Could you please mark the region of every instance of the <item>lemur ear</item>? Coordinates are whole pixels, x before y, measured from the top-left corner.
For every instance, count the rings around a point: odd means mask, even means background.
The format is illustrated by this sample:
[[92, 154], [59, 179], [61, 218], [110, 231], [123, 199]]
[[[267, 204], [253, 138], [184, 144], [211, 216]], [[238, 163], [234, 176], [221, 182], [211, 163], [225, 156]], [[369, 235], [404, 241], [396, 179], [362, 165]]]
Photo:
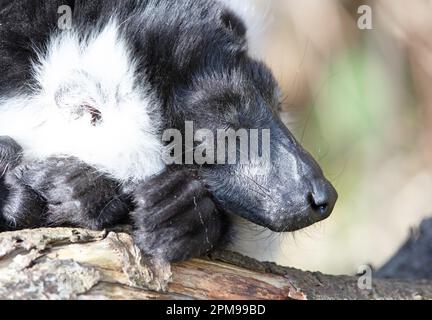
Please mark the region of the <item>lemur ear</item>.
[[246, 26], [243, 22], [236, 14], [231, 11], [227, 9], [223, 11], [220, 18], [222, 26], [237, 37], [237, 38], [244, 39], [246, 38], [247, 30]]
[[77, 119], [88, 114], [92, 125], [98, 124], [102, 119], [102, 113], [100, 109], [103, 99], [103, 94], [101, 90], [101, 86], [99, 82], [93, 78], [88, 73], [81, 71], [74, 71], [61, 84], [57, 89], [54, 95], [54, 97], [57, 107], [61, 109], [67, 116], [73, 119]]

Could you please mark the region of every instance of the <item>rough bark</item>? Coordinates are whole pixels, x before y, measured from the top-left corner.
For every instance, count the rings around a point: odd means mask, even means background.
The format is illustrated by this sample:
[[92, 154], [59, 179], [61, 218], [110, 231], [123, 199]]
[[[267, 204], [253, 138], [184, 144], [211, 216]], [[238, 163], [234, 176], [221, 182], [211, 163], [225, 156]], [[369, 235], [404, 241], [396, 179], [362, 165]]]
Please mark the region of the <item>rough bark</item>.
[[79, 229], [59, 228], [28, 230], [0, 234], [0, 299], [432, 299], [432, 282], [424, 281], [382, 280], [374, 280], [372, 290], [360, 290], [357, 285], [358, 277], [324, 275], [320, 273], [312, 273], [256, 261], [231, 252], [222, 251], [214, 253], [205, 258], [171, 265], [158, 261], [145, 259], [134, 245], [128, 233], [122, 230], [97, 232]]

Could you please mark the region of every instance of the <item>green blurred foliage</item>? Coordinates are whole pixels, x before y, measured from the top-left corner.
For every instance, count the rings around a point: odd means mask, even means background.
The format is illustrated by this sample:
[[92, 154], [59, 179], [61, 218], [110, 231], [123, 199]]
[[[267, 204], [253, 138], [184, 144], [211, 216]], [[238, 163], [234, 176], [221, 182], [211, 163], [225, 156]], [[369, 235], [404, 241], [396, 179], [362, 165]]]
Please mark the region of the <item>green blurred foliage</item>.
[[[309, 107], [304, 124], [303, 144], [318, 160], [330, 177], [336, 179], [342, 175], [345, 176], [346, 185], [341, 186], [351, 191], [360, 181], [358, 175], [363, 169], [364, 157], [382, 151], [382, 144], [387, 128], [387, 120], [392, 112], [390, 94], [388, 85], [391, 81], [383, 69], [381, 62], [360, 48], [350, 50], [335, 58], [329, 66], [328, 71], [321, 82], [323, 84], [317, 90], [314, 100]], [[345, 169], [348, 164], [351, 170]]]

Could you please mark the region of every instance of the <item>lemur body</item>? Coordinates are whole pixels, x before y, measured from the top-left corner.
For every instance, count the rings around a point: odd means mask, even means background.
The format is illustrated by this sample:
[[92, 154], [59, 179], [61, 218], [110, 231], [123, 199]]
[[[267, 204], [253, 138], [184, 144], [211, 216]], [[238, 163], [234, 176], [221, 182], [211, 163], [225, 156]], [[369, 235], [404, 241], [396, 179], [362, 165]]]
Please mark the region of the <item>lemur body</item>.
[[[6, 4], [0, 2], [0, 137], [0, 172], [4, 172], [0, 182], [0, 228], [9, 229], [44, 226], [73, 225], [98, 229], [112, 225], [130, 216], [135, 227], [135, 241], [145, 253], [161, 256], [169, 260], [179, 260], [201, 254], [214, 247], [223, 236], [227, 219], [220, 211], [230, 212], [276, 231], [292, 231], [323, 219], [329, 215], [336, 199], [336, 193], [324, 177], [320, 168], [295, 140], [277, 117], [279, 102], [278, 87], [269, 70], [261, 63], [251, 58], [247, 50], [247, 30], [242, 21], [221, 2], [208, 0], [108, 0], [83, 1], [79, 0], [19, 0]], [[196, 129], [243, 128], [271, 129], [271, 158], [264, 163], [165, 168], [162, 158], [163, 146], [160, 136], [163, 130], [171, 128], [183, 130], [185, 121], [193, 121]], [[71, 30], [58, 30], [58, 7], [67, 5], [73, 10]]]

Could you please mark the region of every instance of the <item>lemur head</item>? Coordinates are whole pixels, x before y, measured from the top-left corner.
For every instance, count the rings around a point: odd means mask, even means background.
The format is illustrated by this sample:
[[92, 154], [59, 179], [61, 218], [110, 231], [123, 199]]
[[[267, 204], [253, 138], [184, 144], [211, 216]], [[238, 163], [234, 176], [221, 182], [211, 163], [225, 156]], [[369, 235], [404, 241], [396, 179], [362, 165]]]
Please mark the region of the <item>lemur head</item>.
[[[8, 134], [15, 133], [30, 151], [40, 157], [55, 154], [68, 154], [103, 169], [120, 180], [144, 179], [158, 172], [164, 167], [159, 158], [161, 146], [156, 133], [165, 129], [184, 129], [186, 121], [193, 121], [195, 131], [205, 128], [216, 135], [219, 129], [246, 129], [248, 139], [252, 141], [252, 129], [269, 130], [269, 139], [257, 138], [257, 146], [269, 145], [269, 152], [263, 158], [253, 157], [246, 163], [198, 165], [199, 173], [210, 189], [221, 208], [276, 231], [290, 231], [305, 227], [327, 217], [333, 209], [337, 196], [335, 190], [325, 178], [318, 164], [299, 144], [279, 119], [278, 108], [280, 104], [278, 86], [271, 73], [262, 63], [252, 58], [248, 52], [248, 32], [242, 21], [219, 1], [210, 0], [146, 1], [77, 1], [77, 7], [88, 6], [89, 14], [75, 15], [73, 30], [56, 33], [52, 40], [44, 39], [39, 47], [48, 47], [46, 54], [35, 55], [34, 72], [25, 73], [12, 69], [12, 80], [17, 74], [36, 79], [27, 88], [38, 88], [36, 96], [14, 99], [15, 104], [33, 106], [25, 118], [14, 112], [3, 112], [0, 118], [0, 128]], [[35, 130], [16, 130], [16, 119]], [[57, 25], [57, 5], [52, 15], [52, 26]], [[232, 153], [228, 148], [222, 157], [229, 158]], [[31, 30], [43, 34], [50, 34], [49, 30]], [[242, 151], [235, 145], [233, 153], [238, 154]], [[23, 43], [30, 35], [24, 34]], [[94, 15], [99, 10], [102, 16]], [[34, 14], [28, 13], [30, 20]]]
[[[143, 178], [162, 168], [156, 161], [145, 161], [158, 155], [159, 140], [153, 134], [158, 129], [184, 129], [187, 121], [193, 122], [194, 130], [207, 129], [216, 137], [219, 130], [245, 130], [247, 141], [254, 141], [253, 130], [259, 129], [256, 144], [261, 151], [268, 147], [269, 152], [257, 158], [249, 152], [248, 162], [241, 161], [242, 147], [225, 148], [222, 157], [218, 152], [217, 156], [228, 160], [233, 153], [240, 156], [228, 164], [197, 165], [201, 177], [209, 187], [221, 208], [275, 231], [294, 231], [329, 217], [338, 196], [314, 159], [300, 145], [279, 118], [280, 95], [277, 83], [269, 69], [261, 62], [252, 58], [248, 51], [248, 33], [243, 21], [217, 0], [186, 0], [181, 1], [150, 1], [132, 16], [123, 17], [108, 13], [100, 25], [107, 25], [96, 34], [84, 37], [88, 44], [82, 45], [82, 38], [72, 33], [51, 45], [52, 51], [67, 54], [67, 59], [51, 53], [38, 70], [51, 70], [50, 76], [40, 76], [44, 88], [49, 88], [52, 83], [64, 83], [48, 91], [55, 99], [55, 105], [82, 127], [73, 128], [75, 143], [78, 134], [82, 142], [78, 151], [72, 142], [73, 154], [89, 163], [104, 164], [119, 177], [136, 176], [140, 171]], [[112, 159], [111, 145], [115, 145], [118, 156]], [[103, 55], [110, 66], [98, 63]], [[153, 156], [144, 156], [134, 150], [142, 150]], [[61, 139], [60, 149], [65, 150], [65, 139]], [[261, 135], [266, 129], [269, 135], [266, 139]], [[61, 68], [42, 68], [58, 64]], [[76, 65], [83, 67], [86, 71], [74, 69]], [[94, 146], [98, 146], [98, 153], [92, 153]], [[83, 24], [85, 29], [94, 27]], [[149, 131], [144, 136], [141, 131]]]
[[[250, 157], [248, 162], [240, 162], [242, 151], [238, 144], [233, 152], [238, 156], [235, 163], [227, 164], [205, 164], [199, 166], [200, 175], [209, 187], [222, 209], [240, 216], [250, 221], [278, 232], [298, 230], [328, 217], [333, 210], [337, 197], [335, 189], [325, 177], [320, 167], [310, 154], [304, 150], [280, 119], [278, 113], [281, 103], [278, 85], [271, 72], [263, 63], [252, 58], [247, 51], [247, 30], [241, 19], [228, 9], [219, 7], [212, 11], [212, 7], [207, 7], [200, 13], [197, 9], [198, 16], [191, 16], [192, 24], [182, 32], [180, 27], [170, 39], [169, 30], [164, 33], [171, 45], [159, 43], [163, 48], [168, 49], [170, 56], [164, 60], [165, 64], [156, 69], [155, 78], [162, 77], [160, 73], [168, 63], [171, 77], [164, 82], [169, 84], [169, 89], [162, 84], [161, 92], [166, 93], [167, 106], [163, 117], [166, 121], [166, 128], [174, 127], [183, 130], [185, 121], [193, 121], [195, 133], [202, 129], [211, 129], [217, 145], [217, 131], [223, 129], [246, 129], [248, 139], [252, 141], [252, 129], [259, 129], [257, 144], [260, 150], [267, 142], [269, 151], [266, 156], [257, 158]], [[228, 159], [233, 151], [226, 148], [222, 158]], [[268, 140], [264, 139], [263, 130], [269, 132]], [[165, 56], [167, 52], [160, 52], [160, 56]]]
[[[199, 115], [195, 114], [189, 119], [194, 119], [195, 129], [204, 128], [212, 130], [215, 138], [214, 142], [215, 164], [201, 166], [199, 172], [223, 209], [239, 215], [248, 220], [278, 232], [297, 230], [327, 218], [333, 210], [337, 197], [336, 191], [324, 175], [320, 167], [310, 154], [304, 150], [280, 119], [278, 113], [280, 98], [278, 87], [270, 71], [260, 62], [254, 60], [247, 56], [243, 56], [225, 70], [201, 76], [197, 78], [193, 88], [185, 101], [191, 110], [200, 110]], [[235, 149], [229, 149], [229, 139], [218, 139], [218, 132], [226, 132], [230, 129], [236, 140]], [[230, 156], [234, 156], [234, 162], [229, 162]], [[252, 151], [254, 142], [257, 149]], [[247, 156], [242, 161], [242, 154]], [[217, 159], [224, 159], [221, 164]], [[221, 158], [220, 149], [224, 152]], [[221, 143], [223, 148], [218, 148]]]

